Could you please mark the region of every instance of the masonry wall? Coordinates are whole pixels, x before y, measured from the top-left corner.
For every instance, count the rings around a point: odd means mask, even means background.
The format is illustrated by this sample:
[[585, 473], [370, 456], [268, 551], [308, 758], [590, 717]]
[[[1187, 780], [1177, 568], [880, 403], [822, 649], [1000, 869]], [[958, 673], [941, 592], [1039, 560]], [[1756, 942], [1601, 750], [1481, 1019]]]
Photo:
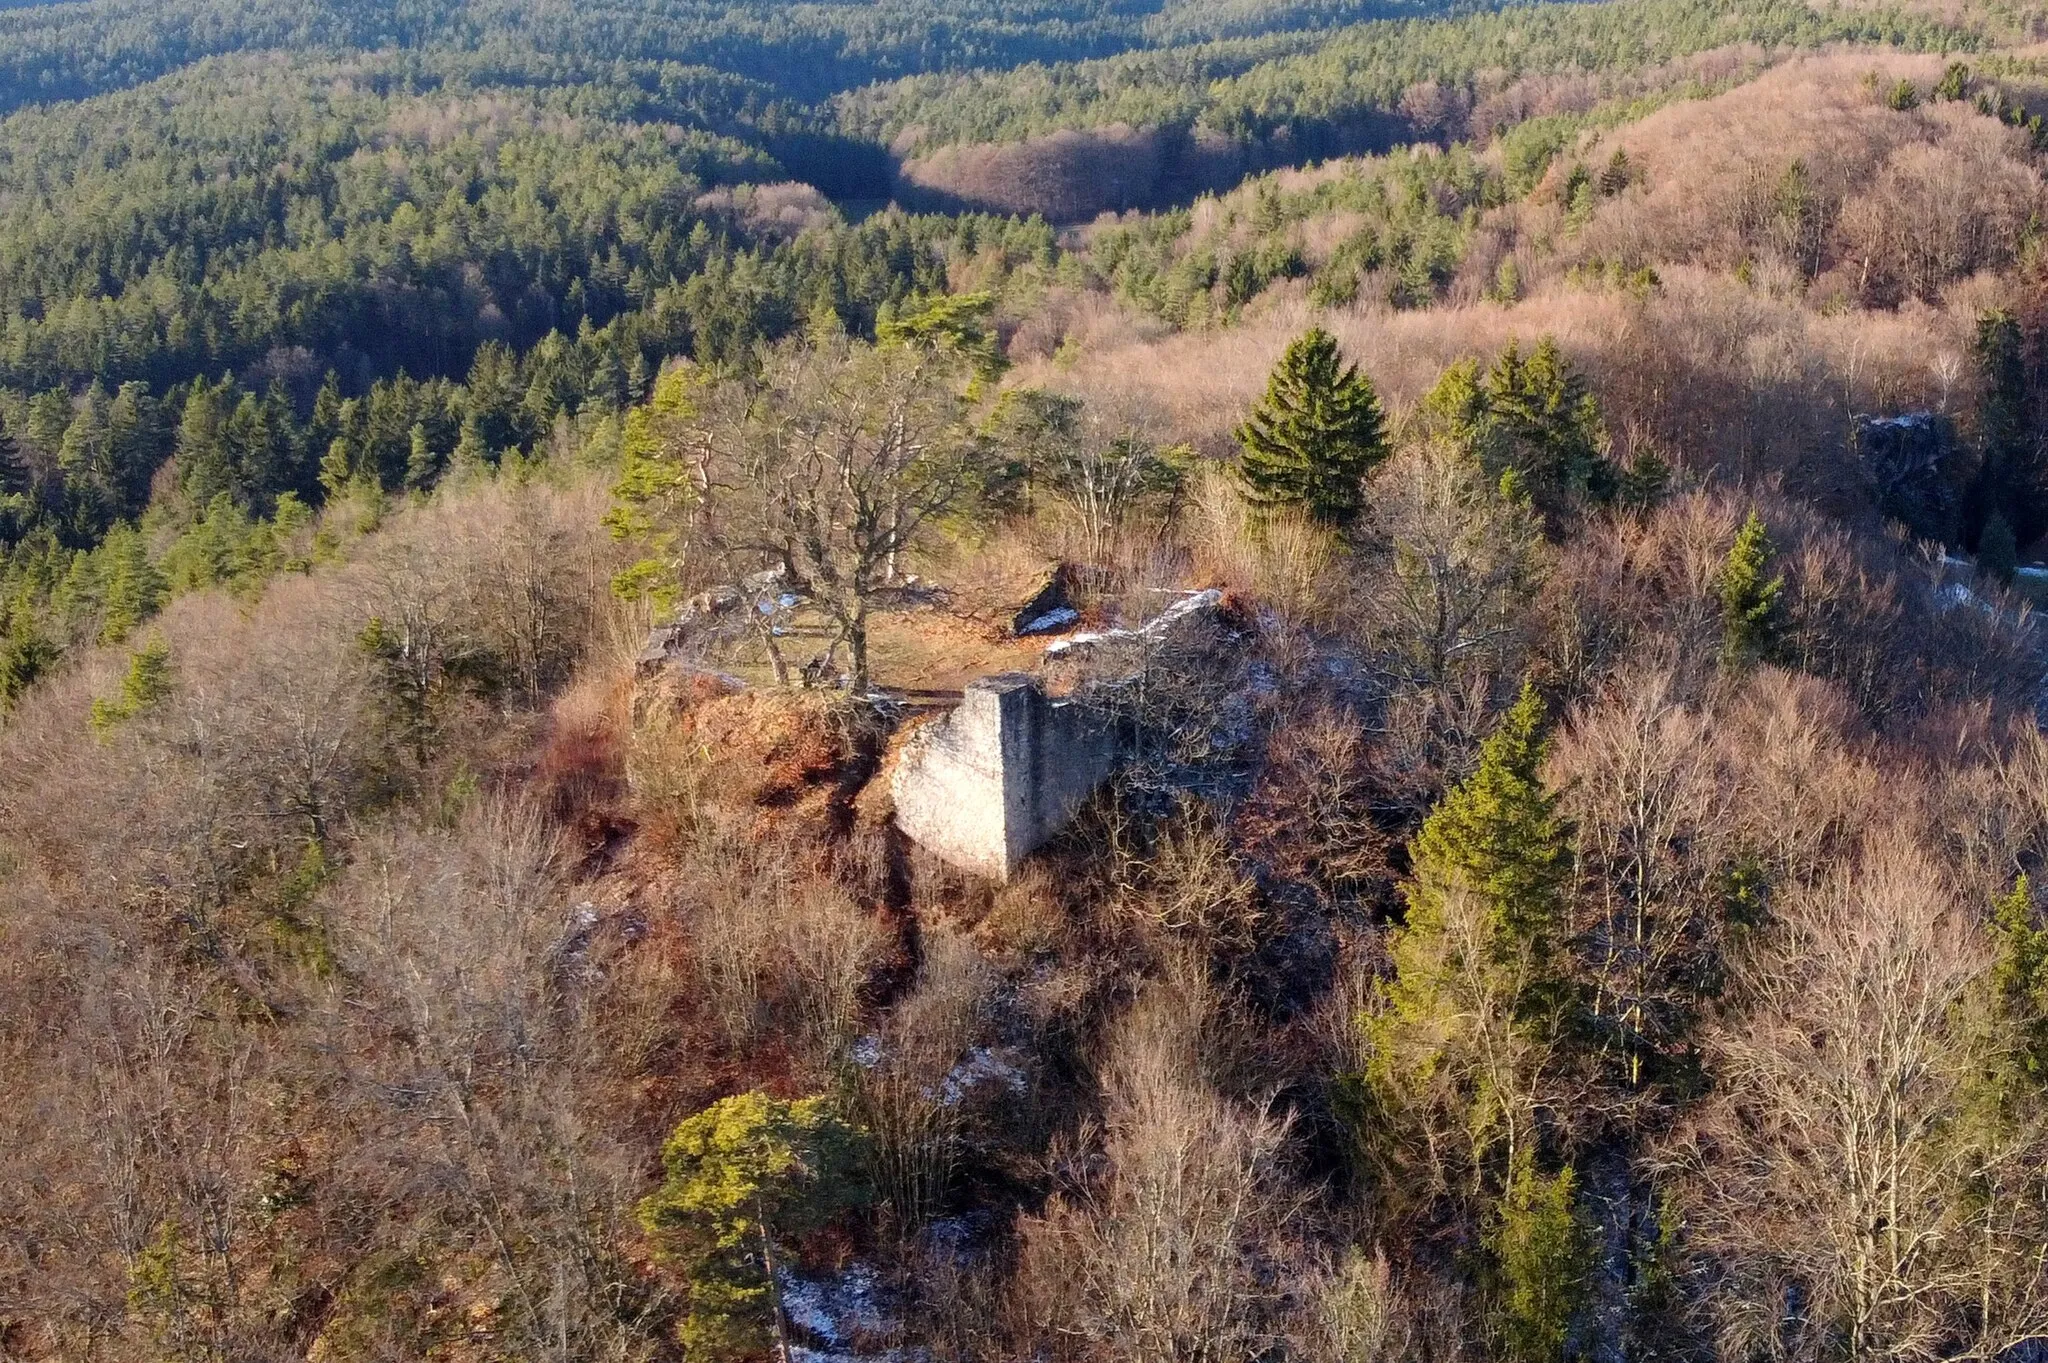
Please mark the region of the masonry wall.
[[970, 684], [957, 710], [917, 732], [907, 745], [891, 781], [898, 826], [927, 850], [964, 869], [1006, 881], [1028, 855], [1061, 829], [1115, 768], [1119, 750], [1112, 731], [1082, 706], [1051, 701], [1031, 676], [1001, 673]]

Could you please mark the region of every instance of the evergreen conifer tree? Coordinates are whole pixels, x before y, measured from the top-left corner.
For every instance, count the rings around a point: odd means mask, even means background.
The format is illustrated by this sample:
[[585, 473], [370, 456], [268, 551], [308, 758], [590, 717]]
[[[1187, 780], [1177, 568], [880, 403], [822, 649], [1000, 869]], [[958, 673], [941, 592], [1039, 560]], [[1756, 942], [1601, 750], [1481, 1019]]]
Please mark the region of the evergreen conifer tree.
[[202, 377], [194, 382], [184, 402], [177, 435], [178, 469], [182, 486], [195, 505], [206, 506], [221, 492], [238, 492], [240, 483], [227, 436], [228, 411], [225, 406], [232, 382], [224, 377], [218, 389]]
[[2030, 543], [2048, 529], [2048, 457], [2032, 414], [2023, 333], [2014, 315], [1998, 309], [1981, 316], [1971, 351], [1984, 389], [1977, 422], [1981, 464], [1973, 499], [1978, 526], [1986, 526], [1994, 513], [2004, 515], [2018, 545]]
[[1570, 863], [1567, 826], [1557, 812], [1557, 797], [1545, 790], [1540, 771], [1547, 751], [1544, 702], [1528, 684], [1482, 748], [1474, 774], [1449, 792], [1424, 823], [1412, 846], [1413, 876], [1407, 890], [1410, 930], [1442, 920], [1446, 896], [1461, 891], [1478, 895], [1487, 906], [1495, 955], [1504, 959], [1526, 949], [1545, 959], [1554, 953], [1562, 921]]
[[690, 1308], [679, 1333], [691, 1358], [760, 1357], [780, 1327], [773, 1270], [778, 1238], [815, 1231], [867, 1195], [860, 1173], [861, 1133], [833, 1114], [824, 1097], [784, 1101], [756, 1091], [725, 1098], [679, 1124], [663, 1147], [664, 1183], [637, 1206], [638, 1219], [664, 1256], [681, 1264], [689, 1278]]
[[1533, 1139], [1533, 1093], [1550, 1046], [1564, 1031], [1573, 997], [1564, 955], [1572, 831], [1540, 778], [1546, 752], [1544, 703], [1527, 685], [1484, 745], [1475, 772], [1446, 795], [1411, 845], [1413, 874], [1405, 889], [1408, 916], [1389, 944], [1394, 968], [1378, 1006], [1361, 1020], [1369, 1056], [1364, 1082], [1391, 1137], [1440, 1161], [1464, 1143], [1463, 1173], [1474, 1191], [1501, 1184]]
[[158, 610], [168, 588], [162, 574], [150, 559], [142, 535], [125, 524], [112, 530], [96, 555], [106, 562], [101, 641], [114, 643], [126, 637], [135, 626]]
[[1486, 380], [1489, 418], [1499, 447], [1497, 456], [1514, 465], [1529, 484], [1539, 504], [1554, 512], [1568, 498], [1585, 494], [1603, 502], [1614, 493], [1617, 480], [1602, 453], [1604, 427], [1596, 399], [1552, 338], [1545, 337], [1526, 358], [1512, 341], [1495, 362]]
[[1977, 562], [1978, 570], [2001, 584], [2010, 584], [2018, 565], [2018, 546], [2012, 527], [2002, 512], [1993, 510], [1980, 535]]
[[1363, 480], [1388, 452], [1383, 413], [1373, 384], [1353, 366], [1344, 363], [1334, 336], [1316, 327], [1290, 344], [1270, 378], [1264, 398], [1256, 405], [1235, 434], [1243, 449], [1239, 472], [1249, 500], [1263, 508], [1299, 507], [1326, 524], [1341, 526], [1355, 521], [1363, 509]]
[[119, 386], [109, 406], [107, 418], [109, 451], [113, 482], [118, 494], [116, 515], [130, 516], [139, 512], [147, 500], [151, 480], [164, 453], [158, 403], [150, 396], [147, 384], [132, 381]]
[[1779, 641], [1784, 577], [1767, 575], [1774, 549], [1760, 516], [1752, 510], [1737, 534], [1718, 577], [1717, 590], [1722, 608], [1724, 631], [1724, 661], [1732, 665], [1768, 659], [1774, 655]]
[[319, 465], [319, 480], [328, 502], [338, 501], [345, 496], [355, 477], [357, 466], [357, 458], [346, 435], [337, 435], [330, 443]]
[[2008, 1044], [2014, 1071], [2035, 1086], [2048, 1084], [2048, 927], [2036, 927], [2029, 878], [2021, 873], [2009, 894], [1994, 901], [1991, 925], [1996, 954], [1990, 981], [1998, 1020], [2010, 1035]]
[[0, 427], [0, 499], [12, 498], [29, 499], [34, 491], [35, 481], [33, 471], [20, 442], [11, 431]]
[[95, 731], [103, 735], [118, 725], [156, 708], [170, 693], [170, 649], [161, 635], [152, 635], [144, 647], [132, 656], [117, 699], [95, 698], [90, 709], [90, 721]]
[[6, 628], [0, 632], [0, 710], [9, 705], [55, 661], [58, 649], [44, 635], [30, 607], [29, 602], [24, 596], [6, 613]]
[[1514, 1170], [1488, 1230], [1487, 1243], [1493, 1262], [1493, 1316], [1504, 1358], [1511, 1363], [1562, 1363], [1573, 1323], [1586, 1298], [1593, 1245], [1577, 1213], [1577, 1180], [1571, 1167], [1547, 1176], [1536, 1171], [1534, 1158], [1524, 1155]]
[[409, 440], [410, 450], [406, 466], [405, 483], [408, 488], [420, 491], [433, 483], [438, 467], [438, 458], [431, 446], [425, 424], [416, 422], [411, 428]]

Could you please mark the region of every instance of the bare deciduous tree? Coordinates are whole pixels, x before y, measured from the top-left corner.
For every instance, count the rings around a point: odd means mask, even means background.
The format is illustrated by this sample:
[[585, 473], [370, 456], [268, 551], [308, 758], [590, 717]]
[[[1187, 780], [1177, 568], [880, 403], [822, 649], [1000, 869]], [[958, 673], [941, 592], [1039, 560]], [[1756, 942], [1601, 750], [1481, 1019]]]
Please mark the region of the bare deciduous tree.
[[849, 654], [851, 689], [862, 693], [869, 685], [868, 620], [879, 593], [896, 580], [901, 560], [939, 520], [962, 506], [989, 471], [985, 446], [965, 424], [964, 367], [946, 350], [902, 343], [879, 348], [841, 339], [818, 348], [784, 348], [769, 355], [757, 381], [719, 384], [705, 398], [691, 437], [702, 452], [703, 501], [695, 521], [698, 535], [727, 561], [781, 570], [785, 590], [802, 595], [828, 617]]
[[1988, 1058], [1963, 1006], [1988, 973], [1990, 955], [1975, 924], [1949, 900], [1939, 871], [1901, 835], [1889, 835], [1815, 889], [1790, 897], [1767, 943], [1740, 968], [1740, 984], [1755, 1006], [1716, 1031], [1710, 1053], [1722, 1082], [1671, 1156], [1701, 1272], [1712, 1285], [1699, 1299], [1728, 1355], [1860, 1359], [1991, 1359], [2048, 1334], [2048, 1278], [2043, 1275], [2041, 1179], [2048, 1168], [2048, 1131], [2036, 1120], [2004, 1129], [1971, 1120], [1970, 1092]]
[[1452, 447], [1432, 444], [1398, 454], [1374, 479], [1367, 500], [1373, 537], [1385, 548], [1391, 569], [1382, 591], [1371, 595], [1371, 633], [1394, 667], [1409, 683], [1443, 690], [1469, 670], [1495, 668], [1514, 652], [1520, 617], [1517, 607], [1538, 579], [1540, 534], [1533, 510], [1491, 488], [1477, 464]]

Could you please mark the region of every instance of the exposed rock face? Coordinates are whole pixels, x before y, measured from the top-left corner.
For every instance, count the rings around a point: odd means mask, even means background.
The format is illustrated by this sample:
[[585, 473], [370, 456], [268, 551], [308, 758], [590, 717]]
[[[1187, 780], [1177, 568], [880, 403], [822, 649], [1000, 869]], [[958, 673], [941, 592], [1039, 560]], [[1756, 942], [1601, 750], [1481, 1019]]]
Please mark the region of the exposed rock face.
[[1955, 467], [1956, 442], [1948, 419], [1928, 411], [1880, 417], [1861, 415], [1852, 418], [1856, 449], [1875, 487], [1882, 512], [1906, 525], [1917, 537], [1955, 544], [1960, 532], [1961, 493], [1960, 473]]
[[1048, 572], [1030, 597], [1013, 612], [1009, 628], [1015, 637], [1054, 633], [1070, 627], [1079, 621], [1080, 617], [1073, 600], [1073, 568], [1061, 563]]
[[1116, 769], [1121, 746], [1110, 723], [1083, 703], [1052, 701], [1032, 676], [1006, 672], [972, 682], [957, 710], [912, 735], [892, 777], [896, 822], [905, 833], [934, 854], [958, 867], [1006, 881], [1023, 861], [1070, 820], [1084, 802]]

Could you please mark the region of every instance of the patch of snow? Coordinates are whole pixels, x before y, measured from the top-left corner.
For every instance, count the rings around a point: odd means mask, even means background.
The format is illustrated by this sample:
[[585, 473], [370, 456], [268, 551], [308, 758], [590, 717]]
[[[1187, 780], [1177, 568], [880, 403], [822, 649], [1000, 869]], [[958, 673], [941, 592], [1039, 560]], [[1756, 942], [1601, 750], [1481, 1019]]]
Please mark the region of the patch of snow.
[[1102, 632], [1083, 632], [1049, 644], [1046, 650], [1047, 656], [1057, 656], [1072, 648], [1108, 639], [1138, 639], [1157, 640], [1170, 633], [1177, 624], [1192, 616], [1213, 608], [1221, 602], [1223, 593], [1218, 589], [1211, 588], [1186, 594], [1140, 628], [1134, 630], [1121, 628]]
[[2017, 566], [2014, 570], [2014, 575], [2032, 580], [2041, 580], [2048, 579], [2048, 566], [2030, 564]]
[[1858, 416], [1853, 418], [1874, 429], [1923, 429], [1933, 425], [1936, 416], [1933, 412], [1921, 411], [1885, 417]]
[[826, 1285], [783, 1272], [777, 1275], [781, 1306], [788, 1323], [834, 1346], [844, 1343], [836, 1313], [831, 1309]]
[[1979, 597], [1968, 587], [1961, 583], [1949, 583], [1938, 589], [1935, 596], [1937, 609], [1950, 610], [1961, 608], [1974, 608], [1984, 613], [1994, 615], [1998, 613], [1995, 606]]
[[1162, 632], [1181, 619], [1220, 604], [1223, 594], [1219, 589], [1209, 588], [1189, 595], [1171, 605], [1152, 621], [1145, 626], [1141, 632], [1150, 633]]
[[944, 1076], [939, 1085], [939, 1101], [946, 1106], [956, 1106], [974, 1089], [987, 1082], [1000, 1082], [1015, 1093], [1022, 1094], [1027, 1086], [1027, 1076], [1021, 1068], [988, 1047], [974, 1047]]
[[885, 1337], [899, 1329], [881, 1303], [881, 1287], [872, 1267], [857, 1263], [838, 1274], [819, 1280], [785, 1270], [776, 1275], [783, 1314], [789, 1326], [822, 1347], [790, 1346], [791, 1360], [806, 1359], [819, 1363], [907, 1363], [915, 1354], [894, 1348], [868, 1353], [854, 1351], [855, 1342]]
[[562, 935], [555, 948], [556, 959], [564, 968], [579, 966], [583, 963], [601, 916], [592, 902], [587, 900], [577, 904], [570, 914]]
[[1081, 617], [1078, 611], [1070, 607], [1060, 607], [1039, 616], [1023, 625], [1017, 632], [1021, 636], [1053, 632], [1078, 621]]
[[857, 1039], [850, 1048], [849, 1057], [862, 1068], [872, 1068], [881, 1058], [883, 1051], [881, 1038], [873, 1033]]

